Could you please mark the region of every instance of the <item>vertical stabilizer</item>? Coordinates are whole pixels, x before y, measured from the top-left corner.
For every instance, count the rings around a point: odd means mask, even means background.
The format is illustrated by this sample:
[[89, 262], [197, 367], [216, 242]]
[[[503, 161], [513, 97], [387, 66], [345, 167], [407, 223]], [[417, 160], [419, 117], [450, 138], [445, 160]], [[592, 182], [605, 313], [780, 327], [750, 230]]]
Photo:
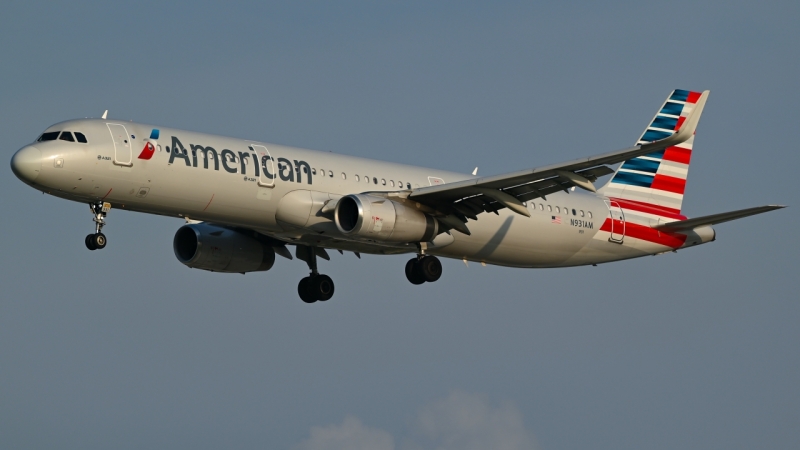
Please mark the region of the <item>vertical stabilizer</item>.
[[[601, 193], [612, 199], [635, 203], [639, 206], [650, 209], [657, 214], [659, 210], [668, 214], [676, 214], [680, 213], [692, 151], [694, 134], [689, 139], [682, 143], [657, 152], [625, 161], [617, 170], [611, 180], [601, 189]], [[677, 89], [672, 92], [637, 142], [638, 145], [664, 139], [676, 133], [693, 110], [703, 93]]]

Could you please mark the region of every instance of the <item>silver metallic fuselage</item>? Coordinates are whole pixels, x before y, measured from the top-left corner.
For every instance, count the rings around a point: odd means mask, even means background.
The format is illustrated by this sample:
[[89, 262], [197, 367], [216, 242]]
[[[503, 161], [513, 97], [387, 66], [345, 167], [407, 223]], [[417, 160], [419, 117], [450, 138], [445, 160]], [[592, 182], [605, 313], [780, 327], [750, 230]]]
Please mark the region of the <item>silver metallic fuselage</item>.
[[[56, 140], [34, 143], [21, 149], [11, 161], [16, 175], [36, 189], [55, 196], [84, 203], [102, 200], [120, 209], [177, 217], [249, 229], [289, 243], [306, 243], [329, 248], [377, 254], [416, 252], [416, 245], [382, 245], [348, 240], [338, 232], [329, 219], [318, 214], [324, 199], [362, 192], [387, 192], [473, 178], [469, 175], [432, 169], [128, 122], [96, 119], [61, 122], [47, 129], [80, 131], [88, 138], [88, 144]], [[610, 217], [609, 200], [602, 196], [574, 189], [526, 203], [530, 218], [503, 209], [497, 214], [481, 214], [478, 221], [469, 221], [470, 236], [452, 230], [437, 237], [427, 251], [440, 256], [514, 267], [559, 267], [601, 263], [660, 253], [675, 248], [625, 235], [623, 230], [615, 229], [616, 239], [610, 240], [611, 232], [601, 230]], [[713, 240], [713, 230], [706, 228], [688, 233], [682, 248]], [[273, 164], [267, 174], [257, 168], [261, 148], [267, 150]], [[624, 212], [628, 226], [649, 227], [648, 218]], [[123, 125], [128, 142], [113, 139], [108, 124]], [[138, 159], [147, 142], [152, 143], [155, 150], [151, 159]], [[219, 161], [203, 158], [205, 152], [199, 148], [214, 148]], [[158, 139], [148, 139], [153, 129], [159, 129]]]

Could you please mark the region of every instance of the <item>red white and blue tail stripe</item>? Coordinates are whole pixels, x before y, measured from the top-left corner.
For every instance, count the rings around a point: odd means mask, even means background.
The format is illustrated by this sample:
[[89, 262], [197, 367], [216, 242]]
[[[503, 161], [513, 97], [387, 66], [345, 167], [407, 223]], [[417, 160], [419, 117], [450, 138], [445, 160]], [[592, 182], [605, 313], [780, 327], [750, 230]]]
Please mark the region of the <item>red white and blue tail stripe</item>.
[[[686, 141], [661, 151], [628, 160], [621, 165], [607, 185], [602, 188], [602, 193], [608, 197], [636, 204], [641, 209], [647, 209], [650, 213], [661, 216], [674, 216], [680, 214], [692, 150], [694, 135]], [[643, 144], [663, 139], [675, 134], [689, 115], [702, 93], [678, 89], [672, 92], [639, 139], [637, 144]]]

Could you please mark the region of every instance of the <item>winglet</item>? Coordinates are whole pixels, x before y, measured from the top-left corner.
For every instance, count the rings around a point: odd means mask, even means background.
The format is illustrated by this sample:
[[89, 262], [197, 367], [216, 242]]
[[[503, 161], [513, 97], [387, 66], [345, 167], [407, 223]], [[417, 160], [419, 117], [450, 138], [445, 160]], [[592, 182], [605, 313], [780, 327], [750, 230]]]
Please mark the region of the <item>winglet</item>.
[[102, 116], [100, 117], [105, 120], [106, 119], [107, 119], [108, 110], [105, 110]]
[[708, 98], [710, 91], [706, 89], [700, 96], [696, 102], [693, 109], [688, 117], [676, 132], [672, 135], [663, 139], [652, 142], [641, 146], [643, 149], [651, 146], [659, 148], [664, 148], [676, 145], [684, 142], [694, 135], [702, 113]]

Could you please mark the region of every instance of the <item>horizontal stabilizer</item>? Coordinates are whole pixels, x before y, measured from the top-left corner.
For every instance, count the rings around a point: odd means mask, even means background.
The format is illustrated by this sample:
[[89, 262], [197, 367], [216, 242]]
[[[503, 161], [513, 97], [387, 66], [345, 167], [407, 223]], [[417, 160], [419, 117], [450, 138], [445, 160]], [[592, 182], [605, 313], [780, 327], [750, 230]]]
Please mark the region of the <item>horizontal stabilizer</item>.
[[679, 221], [671, 222], [653, 227], [659, 230], [670, 231], [683, 231], [692, 229], [703, 226], [708, 226], [738, 219], [786, 207], [782, 205], [767, 205], [758, 207], [750, 208], [700, 217]]

